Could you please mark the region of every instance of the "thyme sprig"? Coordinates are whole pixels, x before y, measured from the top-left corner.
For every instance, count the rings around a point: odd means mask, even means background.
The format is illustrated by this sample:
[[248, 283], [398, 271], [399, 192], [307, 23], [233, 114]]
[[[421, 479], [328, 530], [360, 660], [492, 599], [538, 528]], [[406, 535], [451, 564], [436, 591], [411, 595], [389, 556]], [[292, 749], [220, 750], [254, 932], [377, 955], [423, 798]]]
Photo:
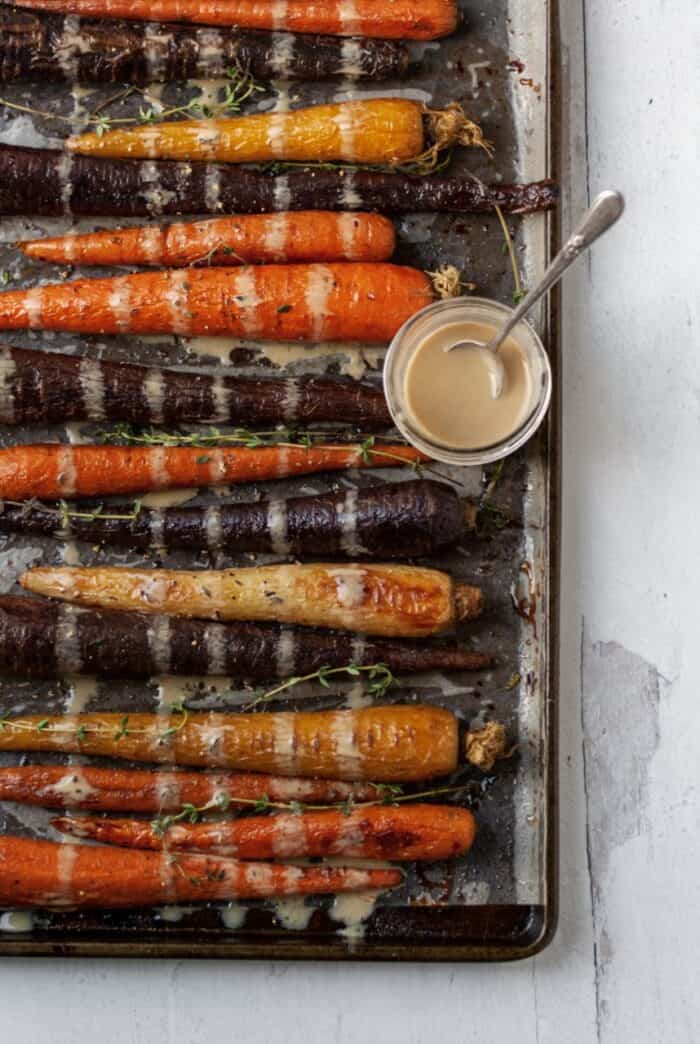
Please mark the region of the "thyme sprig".
[[397, 806], [403, 803], [439, 796], [452, 795], [464, 791], [465, 786], [442, 787], [420, 792], [405, 794], [399, 784], [371, 783], [367, 785], [375, 789], [377, 798], [357, 802], [351, 795], [341, 802], [318, 804], [305, 803], [297, 801], [272, 801], [266, 793], [259, 798], [247, 798], [219, 793], [210, 801], [200, 806], [185, 803], [180, 812], [156, 818], [149, 823], [155, 835], [162, 838], [173, 825], [182, 822], [194, 824], [200, 821], [203, 816], [210, 812], [227, 812], [232, 805], [248, 807], [255, 813], [262, 813], [272, 810], [300, 814], [313, 811], [337, 811], [349, 816], [356, 809], [383, 806]]
[[389, 668], [385, 664], [359, 665], [352, 663], [347, 665], [338, 667], [323, 666], [316, 671], [303, 676], [295, 676], [274, 687], [255, 696], [252, 701], [245, 705], [246, 710], [251, 709], [263, 703], [269, 702], [290, 689], [307, 682], [318, 682], [322, 687], [330, 688], [330, 679], [342, 675], [359, 678], [364, 675], [367, 677], [367, 693], [377, 698], [383, 697], [389, 688], [396, 683], [396, 679]]
[[509, 256], [514, 280], [514, 286], [513, 301], [515, 305], [519, 304], [525, 295], [526, 291], [522, 285], [512, 237], [509, 230], [501, 207], [496, 203], [494, 203], [494, 208], [498, 219], [502, 229], [505, 241], [505, 247]]
[[19, 501], [4, 499], [0, 502], [0, 515], [5, 505], [20, 508], [25, 519], [33, 511], [56, 516], [60, 519], [63, 528], [68, 529], [71, 519], [79, 519], [87, 521], [107, 520], [134, 522], [139, 516], [142, 510], [142, 499], [135, 500], [132, 509], [127, 513], [106, 513], [104, 504], [99, 504], [93, 509], [89, 511], [75, 511], [68, 502], [60, 499], [56, 507], [49, 506], [35, 498], [31, 498], [25, 501]]
[[[211, 119], [239, 112], [244, 103], [257, 93], [266, 89], [253, 78], [248, 66], [236, 63], [226, 70], [227, 80], [222, 101], [211, 105], [202, 104], [200, 99], [194, 98], [184, 105], [159, 110], [155, 105], [141, 106], [137, 117], [114, 117], [107, 114], [104, 103], [87, 117], [87, 123], [100, 138], [117, 125], [146, 125], [175, 116], [181, 116], [192, 119]], [[73, 125], [73, 117], [50, 112], [0, 98], [0, 107], [50, 120], [56, 120]], [[110, 104], [123, 100], [129, 94], [136, 92], [144, 95], [145, 91], [134, 87], [109, 99]]]
[[78, 726], [66, 725], [44, 718], [35, 723], [25, 719], [3, 716], [0, 720], [0, 731], [7, 729], [35, 733], [47, 733], [65, 735], [74, 735], [80, 743], [90, 736], [105, 736], [117, 741], [132, 735], [153, 735], [153, 739], [162, 742], [167, 740], [183, 729], [189, 717], [189, 711], [180, 703], [169, 705], [170, 714], [177, 714], [181, 716], [179, 724], [169, 726], [161, 732], [153, 732], [148, 728], [131, 727], [129, 714], [123, 715], [116, 730], [111, 725], [97, 724], [90, 726], [83, 724]]

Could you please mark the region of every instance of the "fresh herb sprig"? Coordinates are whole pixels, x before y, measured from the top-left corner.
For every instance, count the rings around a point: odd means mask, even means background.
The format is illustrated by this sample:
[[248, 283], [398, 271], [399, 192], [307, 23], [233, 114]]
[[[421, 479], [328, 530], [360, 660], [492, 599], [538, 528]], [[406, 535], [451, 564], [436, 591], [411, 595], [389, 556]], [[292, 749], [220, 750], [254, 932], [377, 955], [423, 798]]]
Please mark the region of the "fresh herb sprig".
[[97, 723], [89, 726], [83, 723], [79, 726], [67, 725], [45, 718], [35, 723], [25, 719], [6, 716], [0, 718], [0, 732], [6, 729], [34, 733], [45, 733], [75, 736], [79, 742], [85, 741], [88, 737], [97, 736], [109, 737], [117, 742], [129, 736], [138, 735], [152, 736], [154, 741], [165, 742], [183, 729], [189, 717], [189, 713], [182, 703], [169, 705], [170, 713], [180, 715], [180, 719], [177, 725], [170, 725], [160, 732], [147, 728], [131, 727], [129, 714], [122, 717], [116, 730], [110, 725]]
[[323, 666], [316, 671], [303, 676], [295, 676], [276, 686], [255, 696], [252, 701], [247, 704], [245, 709], [251, 709], [261, 704], [272, 701], [283, 693], [303, 683], [316, 681], [325, 688], [330, 688], [330, 679], [343, 675], [357, 678], [365, 676], [367, 680], [367, 693], [377, 698], [383, 697], [389, 688], [396, 683], [396, 679], [390, 670], [385, 664], [359, 665], [352, 663], [344, 666], [336, 667]]

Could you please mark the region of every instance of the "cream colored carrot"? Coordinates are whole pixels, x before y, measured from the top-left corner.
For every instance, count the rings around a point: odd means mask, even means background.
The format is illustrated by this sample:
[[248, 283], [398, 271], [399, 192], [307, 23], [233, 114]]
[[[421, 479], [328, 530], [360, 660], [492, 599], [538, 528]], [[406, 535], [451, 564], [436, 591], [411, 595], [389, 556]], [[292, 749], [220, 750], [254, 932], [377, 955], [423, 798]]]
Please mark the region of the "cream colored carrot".
[[158, 570], [115, 567], [38, 567], [23, 574], [19, 581], [27, 590], [80, 605], [218, 620], [260, 620], [347, 630], [391, 637], [426, 637], [451, 629], [457, 621], [478, 615], [483, 603], [480, 589], [454, 582], [448, 574], [432, 569], [403, 565], [365, 565], [333, 564], [261, 566], [213, 571]]
[[321, 211], [302, 211], [260, 215], [253, 214], [166, 225], [148, 225], [33, 240], [18, 244], [25, 255], [33, 259], [61, 264], [107, 265], [152, 265], [182, 267], [195, 264], [234, 265], [282, 262], [385, 261], [392, 255], [395, 244], [394, 227], [390, 220], [377, 214]]

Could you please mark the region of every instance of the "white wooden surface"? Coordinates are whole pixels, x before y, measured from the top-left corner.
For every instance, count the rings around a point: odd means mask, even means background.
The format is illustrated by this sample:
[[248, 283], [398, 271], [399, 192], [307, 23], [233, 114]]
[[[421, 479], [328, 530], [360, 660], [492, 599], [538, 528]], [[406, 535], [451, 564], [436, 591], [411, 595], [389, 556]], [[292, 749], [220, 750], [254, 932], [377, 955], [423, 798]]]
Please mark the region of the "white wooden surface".
[[525, 1044], [643, 1043], [694, 1044], [700, 1038], [697, 939], [700, 923], [698, 813], [700, 697], [697, 646], [700, 370], [698, 327], [698, 211], [691, 198], [700, 177], [700, 8], [696, 0], [560, 0], [564, 11], [563, 53], [569, 98], [571, 177], [565, 187], [566, 214], [602, 187], [618, 187], [628, 194], [627, 219], [569, 279], [565, 287], [564, 492], [561, 809], [562, 900], [559, 934], [549, 950], [528, 963], [496, 966], [392, 966], [26, 961], [0, 962], [2, 1038], [21, 1044], [50, 1039], [66, 1044], [93, 1039], [109, 1044], [257, 1044], [304, 1040], [306, 1044], [510, 1040]]

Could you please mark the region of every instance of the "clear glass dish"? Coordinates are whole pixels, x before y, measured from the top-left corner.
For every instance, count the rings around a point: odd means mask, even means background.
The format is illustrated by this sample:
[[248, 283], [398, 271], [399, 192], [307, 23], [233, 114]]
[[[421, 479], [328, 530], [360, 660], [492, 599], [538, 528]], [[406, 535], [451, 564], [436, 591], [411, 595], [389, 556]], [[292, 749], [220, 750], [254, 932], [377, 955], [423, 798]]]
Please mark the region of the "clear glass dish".
[[505, 440], [477, 449], [455, 449], [432, 440], [412, 423], [405, 401], [405, 381], [407, 369], [414, 354], [425, 338], [444, 325], [466, 322], [485, 324], [495, 327], [502, 325], [512, 312], [510, 308], [496, 301], [478, 297], [470, 297], [440, 301], [428, 306], [410, 318], [397, 333], [389, 348], [384, 367], [384, 389], [390, 411], [396, 427], [409, 442], [435, 460], [461, 466], [481, 465], [497, 461], [513, 453], [532, 437], [544, 419], [551, 399], [552, 387], [551, 365], [542, 341], [529, 323], [522, 320], [511, 334], [525, 354], [532, 378], [532, 394], [525, 420]]

